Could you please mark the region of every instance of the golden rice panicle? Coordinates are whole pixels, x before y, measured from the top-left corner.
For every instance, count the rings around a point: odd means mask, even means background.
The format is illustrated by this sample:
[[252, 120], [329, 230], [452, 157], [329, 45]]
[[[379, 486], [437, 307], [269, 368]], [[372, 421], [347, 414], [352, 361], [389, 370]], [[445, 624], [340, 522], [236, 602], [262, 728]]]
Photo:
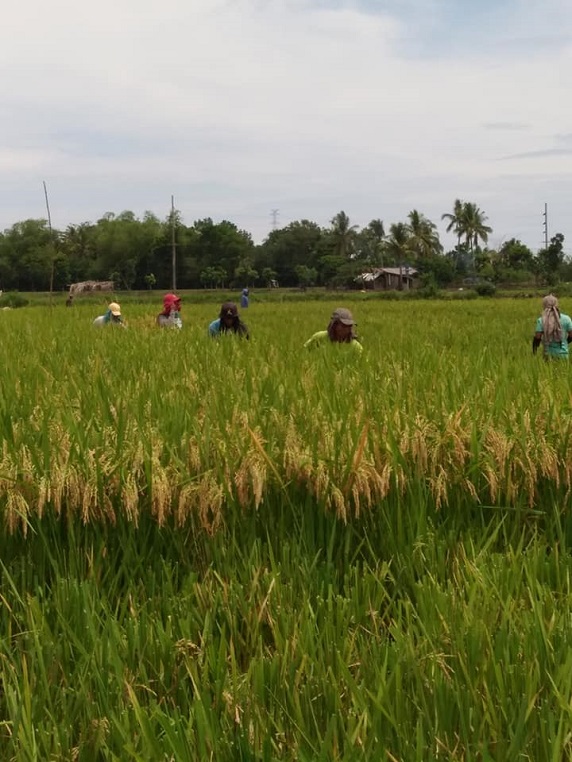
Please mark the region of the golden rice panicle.
[[208, 474], [199, 481], [196, 494], [198, 511], [202, 527], [211, 535], [215, 533], [223, 524], [223, 492], [221, 487], [213, 477], [212, 474]]

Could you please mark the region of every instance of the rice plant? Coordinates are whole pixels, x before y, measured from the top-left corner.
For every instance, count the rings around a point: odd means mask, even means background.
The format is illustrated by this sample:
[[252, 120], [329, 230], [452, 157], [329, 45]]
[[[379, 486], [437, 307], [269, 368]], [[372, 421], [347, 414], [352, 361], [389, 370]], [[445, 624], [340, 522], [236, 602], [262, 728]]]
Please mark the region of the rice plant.
[[0, 384], [0, 502], [3, 518], [0, 552], [0, 759], [429, 760], [564, 759], [571, 757], [569, 489], [570, 369], [544, 363], [529, 352], [536, 305], [521, 301], [454, 303], [377, 303], [358, 300], [349, 305], [358, 319], [365, 352], [356, 358], [335, 345], [313, 353], [302, 350], [303, 340], [326, 324], [333, 303], [253, 305], [247, 310], [251, 342], [208, 338], [209, 305], [185, 305], [183, 332], [159, 332], [144, 304], [129, 307], [127, 331], [91, 329], [89, 307], [38, 309], [2, 314], [0, 338], [4, 361]]

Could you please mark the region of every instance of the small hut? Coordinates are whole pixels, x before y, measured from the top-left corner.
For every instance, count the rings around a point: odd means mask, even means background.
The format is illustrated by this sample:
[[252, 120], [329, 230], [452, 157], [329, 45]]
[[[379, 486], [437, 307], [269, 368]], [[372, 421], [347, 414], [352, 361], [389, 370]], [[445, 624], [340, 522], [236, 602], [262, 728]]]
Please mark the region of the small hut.
[[379, 290], [410, 290], [414, 284], [414, 280], [418, 273], [417, 269], [407, 266], [400, 267], [391, 267], [375, 268], [368, 272], [363, 273], [356, 278], [356, 282], [366, 289]]
[[71, 285], [69, 291], [69, 297], [73, 297], [79, 294], [102, 292], [109, 292], [115, 290], [114, 281], [99, 281], [91, 280], [89, 281], [79, 282]]

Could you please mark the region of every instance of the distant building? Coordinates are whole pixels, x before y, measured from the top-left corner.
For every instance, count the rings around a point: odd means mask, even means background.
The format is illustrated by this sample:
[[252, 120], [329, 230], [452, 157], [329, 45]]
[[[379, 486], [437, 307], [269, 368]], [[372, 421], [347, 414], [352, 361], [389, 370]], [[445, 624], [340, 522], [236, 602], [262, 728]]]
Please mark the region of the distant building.
[[[401, 268], [395, 267], [375, 268], [368, 272], [363, 273], [355, 278], [356, 282], [366, 289], [379, 290], [410, 290], [413, 286], [414, 280], [418, 273], [417, 269], [407, 266]], [[400, 287], [400, 277], [402, 284], [401, 289]]]
[[72, 298], [75, 295], [96, 292], [105, 292], [114, 290], [114, 281], [99, 281], [92, 280], [88, 281], [80, 282], [70, 285], [69, 294]]

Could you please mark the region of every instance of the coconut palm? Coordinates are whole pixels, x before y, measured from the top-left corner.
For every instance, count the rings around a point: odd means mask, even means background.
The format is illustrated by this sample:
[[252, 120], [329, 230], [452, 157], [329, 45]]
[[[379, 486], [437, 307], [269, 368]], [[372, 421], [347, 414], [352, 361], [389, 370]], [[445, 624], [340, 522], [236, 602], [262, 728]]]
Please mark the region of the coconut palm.
[[93, 240], [94, 226], [86, 222], [68, 226], [62, 236], [59, 244], [60, 250], [64, 253], [68, 260], [70, 268], [70, 277], [72, 281], [80, 280], [90, 274], [90, 270], [96, 256], [96, 252]]
[[385, 230], [383, 221], [380, 219], [375, 219], [370, 221], [368, 228], [375, 237], [378, 242], [381, 243], [385, 236]]
[[420, 259], [426, 259], [441, 253], [443, 248], [440, 242], [438, 233], [435, 224], [424, 215], [416, 210], [412, 210], [408, 215], [409, 225], [409, 249]]
[[385, 230], [383, 221], [380, 219], [374, 219], [369, 223], [368, 227], [374, 242], [375, 256], [378, 261], [379, 266], [383, 266], [383, 244], [385, 237]]
[[457, 237], [457, 248], [459, 248], [461, 243], [463, 213], [465, 204], [460, 199], [456, 199], [454, 203], [453, 212], [442, 214], [441, 218], [442, 220], [447, 219], [449, 223], [446, 229], [447, 234], [452, 231]]
[[355, 257], [360, 259], [363, 264], [372, 267], [383, 267], [383, 252], [385, 233], [384, 223], [379, 219], [374, 219], [356, 235], [355, 244]]
[[334, 253], [347, 259], [351, 258], [354, 250], [354, 243], [357, 229], [357, 225], [351, 225], [348, 215], [343, 211], [341, 211], [333, 217], [331, 221], [332, 228], [331, 232], [334, 240]]
[[399, 290], [403, 290], [403, 264], [407, 257], [411, 253], [410, 244], [410, 231], [409, 226], [405, 223], [395, 223], [390, 226], [390, 235], [386, 242], [386, 249], [389, 255], [393, 257], [398, 263], [400, 272]]
[[465, 239], [466, 244], [472, 253], [479, 244], [479, 240], [486, 244], [488, 241], [488, 235], [492, 232], [492, 228], [484, 223], [488, 218], [476, 204], [470, 202], [466, 202], [463, 207], [462, 217], [460, 230]]

